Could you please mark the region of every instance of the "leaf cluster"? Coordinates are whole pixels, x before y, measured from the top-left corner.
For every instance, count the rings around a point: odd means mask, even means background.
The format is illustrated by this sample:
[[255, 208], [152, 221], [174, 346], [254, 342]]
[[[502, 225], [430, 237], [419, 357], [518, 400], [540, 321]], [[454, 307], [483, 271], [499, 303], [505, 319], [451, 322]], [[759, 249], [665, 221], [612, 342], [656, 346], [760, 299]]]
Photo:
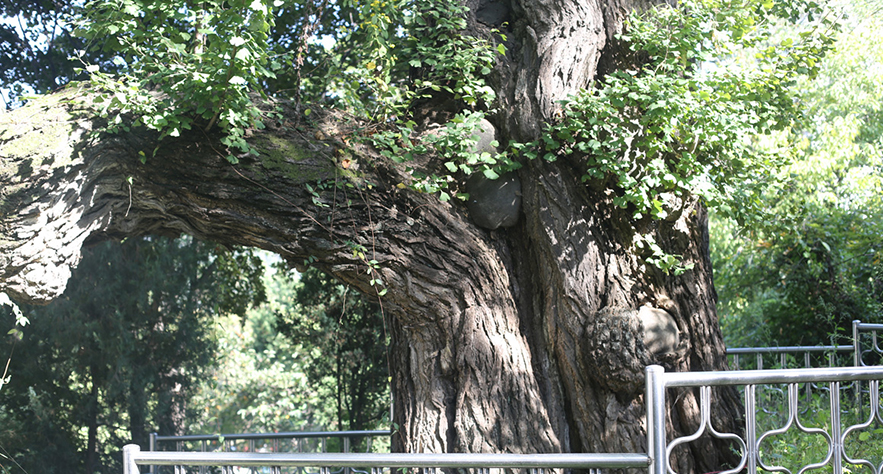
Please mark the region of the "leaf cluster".
[[[263, 90], [263, 81], [276, 77], [272, 69], [282, 67], [267, 58], [269, 33], [274, 24], [273, 8], [261, 0], [174, 0], [97, 0], [88, 4], [76, 25], [75, 34], [85, 39], [91, 48], [98, 48], [116, 64], [120, 74], [102, 73], [99, 65], [85, 64], [94, 82], [103, 92], [95, 98], [102, 115], [110, 119], [110, 130], [127, 130], [131, 125], [122, 118], [128, 113], [137, 117], [131, 126], [142, 126], [159, 131], [162, 137], [178, 135], [197, 126], [210, 131], [217, 123], [224, 134], [222, 144], [242, 152], [254, 152], [245, 139], [246, 129], [263, 127], [262, 114], [249, 95]], [[237, 161], [231, 154], [228, 160]]]
[[[476, 172], [480, 172], [489, 179], [496, 179], [503, 173], [519, 169], [521, 164], [513, 159], [515, 153], [504, 151], [499, 153], [478, 149], [482, 121], [486, 118], [486, 113], [481, 111], [465, 111], [457, 114], [448, 122], [432, 132], [425, 135], [418, 141], [411, 138], [415, 132], [416, 124], [412, 121], [396, 124], [395, 129], [376, 134], [371, 137], [374, 144], [379, 148], [382, 155], [397, 163], [405, 163], [412, 160], [417, 156], [431, 154], [443, 163], [444, 169], [437, 172], [427, 172], [411, 169], [410, 173], [412, 177], [411, 188], [420, 192], [432, 194], [438, 193], [443, 202], [451, 199], [450, 190], [456, 182], [455, 176], [459, 174], [468, 176]], [[495, 150], [500, 144], [495, 140], [491, 140], [488, 145]], [[461, 199], [468, 199], [468, 194], [458, 192], [457, 197]]]
[[[799, 77], [817, 73], [819, 60], [830, 48], [829, 21], [812, 21], [822, 10], [813, 2], [747, 3], [740, 1], [699, 0], [682, 2], [676, 7], [662, 5], [644, 14], [631, 14], [627, 34], [621, 36], [638, 58], [646, 58], [630, 69], [616, 71], [564, 104], [561, 120], [549, 127], [542, 137], [547, 159], [573, 155], [585, 165], [584, 181], [617, 189], [615, 204], [632, 210], [636, 220], [646, 215], [660, 220], [679, 210], [677, 204], [690, 195], [697, 195], [711, 206], [733, 215], [751, 210], [751, 184], [778, 162], [775, 156], [760, 152], [753, 144], [755, 137], [788, 127], [800, 118], [800, 109], [790, 89]], [[779, 23], [796, 19], [809, 23], [795, 35], [779, 38], [774, 34]]]

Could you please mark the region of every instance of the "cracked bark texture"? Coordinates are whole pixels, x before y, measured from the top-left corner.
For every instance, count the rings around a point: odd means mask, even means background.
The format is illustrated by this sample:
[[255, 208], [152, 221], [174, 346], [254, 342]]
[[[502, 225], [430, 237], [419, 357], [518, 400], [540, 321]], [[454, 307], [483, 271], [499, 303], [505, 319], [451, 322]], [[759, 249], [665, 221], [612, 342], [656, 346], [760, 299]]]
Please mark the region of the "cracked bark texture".
[[[0, 117], [0, 288], [21, 302], [43, 302], [60, 295], [83, 246], [104, 239], [144, 234], [190, 234], [224, 244], [257, 246], [277, 253], [296, 266], [307, 260], [365, 293], [374, 293], [365, 259], [378, 261], [377, 275], [389, 290], [382, 300], [390, 333], [396, 450], [414, 452], [639, 452], [646, 450], [641, 370], [646, 363], [664, 363], [668, 370], [725, 370], [724, 347], [715, 312], [705, 210], [697, 202], [669, 221], [631, 223], [629, 214], [613, 205], [611, 193], [581, 184], [579, 163], [529, 161], [521, 170], [523, 213], [515, 226], [490, 232], [476, 226], [461, 203], [448, 203], [397, 186], [410, 179], [400, 166], [384, 160], [373, 150], [350, 141], [345, 119], [313, 109], [310, 124], [283, 103], [287, 121], [256, 132], [248, 139], [262, 154], [241, 157], [238, 166], [224, 161], [216, 138], [197, 132], [161, 142], [157, 155], [140, 164], [140, 152], [150, 154], [157, 144], [153, 134], [137, 130], [123, 135], [92, 137], [96, 116], [85, 103], [89, 90], [72, 87]], [[489, 28], [502, 28], [508, 35], [508, 54], [499, 60], [492, 79], [503, 112], [492, 118], [500, 141], [534, 139], [557, 111], [557, 104], [624, 60], [615, 39], [628, 9], [648, 6], [624, 0], [469, 0], [471, 34], [488, 34]], [[671, 313], [680, 331], [681, 349], [672, 357], [658, 361], [642, 346], [639, 323], [629, 315], [646, 302]], [[667, 252], [681, 255], [695, 267], [681, 276], [665, 275], [648, 266], [632, 246], [632, 225], [653, 235]], [[731, 461], [728, 446], [705, 439], [677, 452], [678, 473], [715, 472]], [[695, 432], [699, 421], [697, 397], [687, 391], [671, 401], [668, 420], [671, 436]], [[739, 431], [736, 392], [719, 392], [712, 417], [720, 431]], [[350, 161], [345, 170], [340, 164], [343, 149]]]

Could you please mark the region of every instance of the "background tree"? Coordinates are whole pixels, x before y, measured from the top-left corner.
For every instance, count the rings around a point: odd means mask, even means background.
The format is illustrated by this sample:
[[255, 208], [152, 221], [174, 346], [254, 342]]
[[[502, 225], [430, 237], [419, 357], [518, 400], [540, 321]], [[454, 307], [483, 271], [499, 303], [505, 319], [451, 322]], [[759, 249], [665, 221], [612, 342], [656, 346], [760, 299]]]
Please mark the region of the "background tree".
[[830, 340], [846, 344], [852, 320], [880, 322], [883, 269], [880, 238], [883, 222], [883, 174], [883, 105], [879, 96], [883, 82], [883, 51], [876, 36], [882, 25], [878, 6], [851, 3], [843, 31], [837, 37], [836, 52], [827, 58], [817, 78], [798, 83], [806, 109], [806, 120], [764, 144], [780, 154], [793, 156], [793, 160], [767, 188], [762, 198], [763, 218], [743, 228], [725, 219], [714, 219], [712, 229], [712, 251], [721, 310], [730, 345], [770, 345], [820, 344]]
[[292, 341], [311, 346], [304, 365], [309, 382], [314, 387], [322, 387], [336, 403], [336, 425], [339, 429], [358, 430], [385, 428], [377, 425], [385, 418], [388, 424], [390, 407], [386, 328], [380, 307], [374, 300], [337, 283], [330, 277], [313, 268], [301, 275], [294, 297], [297, 306], [281, 309], [277, 314], [277, 326], [280, 332]]
[[[248, 306], [263, 299], [260, 261], [248, 252], [229, 252], [193, 239], [129, 238], [120, 244], [109, 242], [84, 250], [84, 257], [64, 295], [46, 307], [26, 308], [31, 319], [42, 321], [24, 332], [10, 367], [14, 377], [0, 394], [0, 407], [9, 423], [0, 434], [0, 446], [23, 472], [109, 472], [120, 469], [119, 446], [130, 441], [147, 446], [147, 432], [155, 430], [171, 434], [183, 434], [192, 386], [210, 365], [217, 347], [212, 338], [212, 316], [220, 312], [243, 313]], [[10, 316], [4, 314], [4, 325]]]
[[[220, 363], [200, 382], [195, 404], [204, 410], [188, 431], [209, 433], [384, 429], [389, 427], [390, 400], [387, 363], [382, 321], [377, 306], [366, 301], [354, 291], [350, 291], [315, 270], [307, 271], [305, 279], [290, 270], [280, 268], [264, 277], [268, 301], [250, 310], [245, 318], [232, 317], [221, 319], [218, 356]], [[290, 332], [278, 332], [277, 327], [281, 322]]]
[[[724, 349], [714, 307], [705, 206], [736, 210], [753, 196], [742, 184], [764, 175], [767, 156], [756, 154], [748, 138], [788, 126], [797, 112], [789, 89], [800, 75], [814, 73], [829, 44], [824, 11], [812, 2], [685, 2], [676, 8], [639, 3], [571, 0], [350, 2], [299, 9], [293, 2], [89, 1], [78, 33], [116, 61], [122, 75], [110, 75], [97, 63], [86, 63], [93, 86], [77, 85], [3, 116], [0, 217], [0, 288], [21, 301], [43, 301], [59, 295], [84, 242], [115, 236], [186, 231], [198, 238], [262, 247], [303, 268], [307, 262], [366, 293], [382, 296], [390, 337], [396, 451], [624, 452], [644, 450], [643, 366], [658, 361], [672, 370], [724, 369]], [[649, 354], [636, 313], [643, 303], [666, 309], [678, 326], [681, 344], [666, 354]], [[291, 60], [273, 55], [273, 27], [289, 11], [304, 15], [292, 24], [327, 33], [319, 49], [305, 32]], [[715, 471], [728, 461], [729, 449], [705, 439], [675, 454], [679, 473]], [[673, 399], [669, 417], [673, 434], [693, 433], [699, 420], [695, 393]], [[720, 430], [736, 430], [737, 393], [725, 390], [713, 404]], [[700, 70], [695, 67], [745, 48], [756, 51], [747, 67]], [[270, 101], [273, 81], [288, 77], [297, 89], [292, 102]], [[772, 35], [783, 21], [807, 28], [793, 37]]]
[[[0, 97], [4, 110], [21, 104], [22, 96], [47, 93], [57, 89], [78, 77], [76, 70], [79, 64], [68, 59], [77, 52], [90, 60], [100, 61], [99, 57], [86, 50], [86, 42], [73, 36], [68, 23], [77, 12], [76, 2], [44, 0], [11, 0], [0, 3], [0, 15], [4, 20], [0, 24]], [[111, 68], [113, 63], [107, 63], [104, 67]]]

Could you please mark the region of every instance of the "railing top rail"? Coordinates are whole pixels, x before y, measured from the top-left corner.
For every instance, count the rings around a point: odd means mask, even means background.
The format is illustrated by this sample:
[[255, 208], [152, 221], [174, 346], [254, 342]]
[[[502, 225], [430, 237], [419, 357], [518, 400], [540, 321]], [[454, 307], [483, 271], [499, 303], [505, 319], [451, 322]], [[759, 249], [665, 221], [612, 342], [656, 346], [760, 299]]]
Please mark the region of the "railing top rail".
[[645, 468], [651, 463], [648, 455], [644, 454], [605, 454], [601, 453], [575, 454], [472, 454], [448, 453], [441, 454], [421, 453], [366, 453], [361, 454], [329, 453], [241, 453], [219, 452], [146, 452], [136, 451], [131, 454], [131, 460], [138, 465], [238, 466], [245, 467], [271, 466], [292, 467], [314, 467], [318, 466], [349, 467], [383, 467], [390, 468], [425, 467], [448, 468]]
[[864, 323], [858, 322], [857, 324], [856, 322], [856, 327], [861, 330], [883, 330], [883, 324], [871, 323]]
[[851, 367], [755, 370], [735, 371], [685, 372], [664, 372], [659, 374], [664, 385], [668, 387], [683, 387], [706, 386], [740, 385], [775, 384], [819, 382], [832, 382], [858, 380], [878, 380], [883, 379], [883, 365], [872, 367]]
[[829, 345], [827, 346], [789, 346], [767, 347], [757, 347], [727, 348], [727, 355], [744, 354], [767, 353], [811, 352], [853, 352], [854, 346], [837, 346]]
[[162, 436], [158, 435], [154, 438], [157, 442], [168, 441], [219, 441], [222, 437], [225, 441], [230, 440], [253, 440], [276, 439], [303, 438], [347, 438], [377, 436], [389, 436], [392, 432], [389, 430], [356, 430], [354, 431], [318, 431], [257, 433], [217, 434], [184, 435], [176, 436]]

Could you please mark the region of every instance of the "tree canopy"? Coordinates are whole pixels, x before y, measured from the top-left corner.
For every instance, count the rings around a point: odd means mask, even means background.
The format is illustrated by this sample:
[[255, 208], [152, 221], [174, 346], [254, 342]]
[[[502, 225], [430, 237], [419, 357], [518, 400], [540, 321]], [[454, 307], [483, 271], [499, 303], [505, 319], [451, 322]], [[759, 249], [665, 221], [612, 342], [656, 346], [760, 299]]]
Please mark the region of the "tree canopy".
[[761, 197], [762, 218], [742, 227], [724, 219], [715, 220], [712, 243], [721, 310], [737, 345], [781, 344], [816, 344], [851, 337], [850, 322], [855, 319], [876, 323], [883, 315], [880, 298], [881, 276], [880, 241], [883, 207], [880, 170], [883, 146], [883, 118], [880, 99], [883, 53], [875, 34], [881, 27], [880, 15], [869, 5], [853, 4], [835, 43], [836, 50], [825, 61], [816, 79], [798, 82], [805, 119], [762, 145], [790, 160], [769, 183]]

